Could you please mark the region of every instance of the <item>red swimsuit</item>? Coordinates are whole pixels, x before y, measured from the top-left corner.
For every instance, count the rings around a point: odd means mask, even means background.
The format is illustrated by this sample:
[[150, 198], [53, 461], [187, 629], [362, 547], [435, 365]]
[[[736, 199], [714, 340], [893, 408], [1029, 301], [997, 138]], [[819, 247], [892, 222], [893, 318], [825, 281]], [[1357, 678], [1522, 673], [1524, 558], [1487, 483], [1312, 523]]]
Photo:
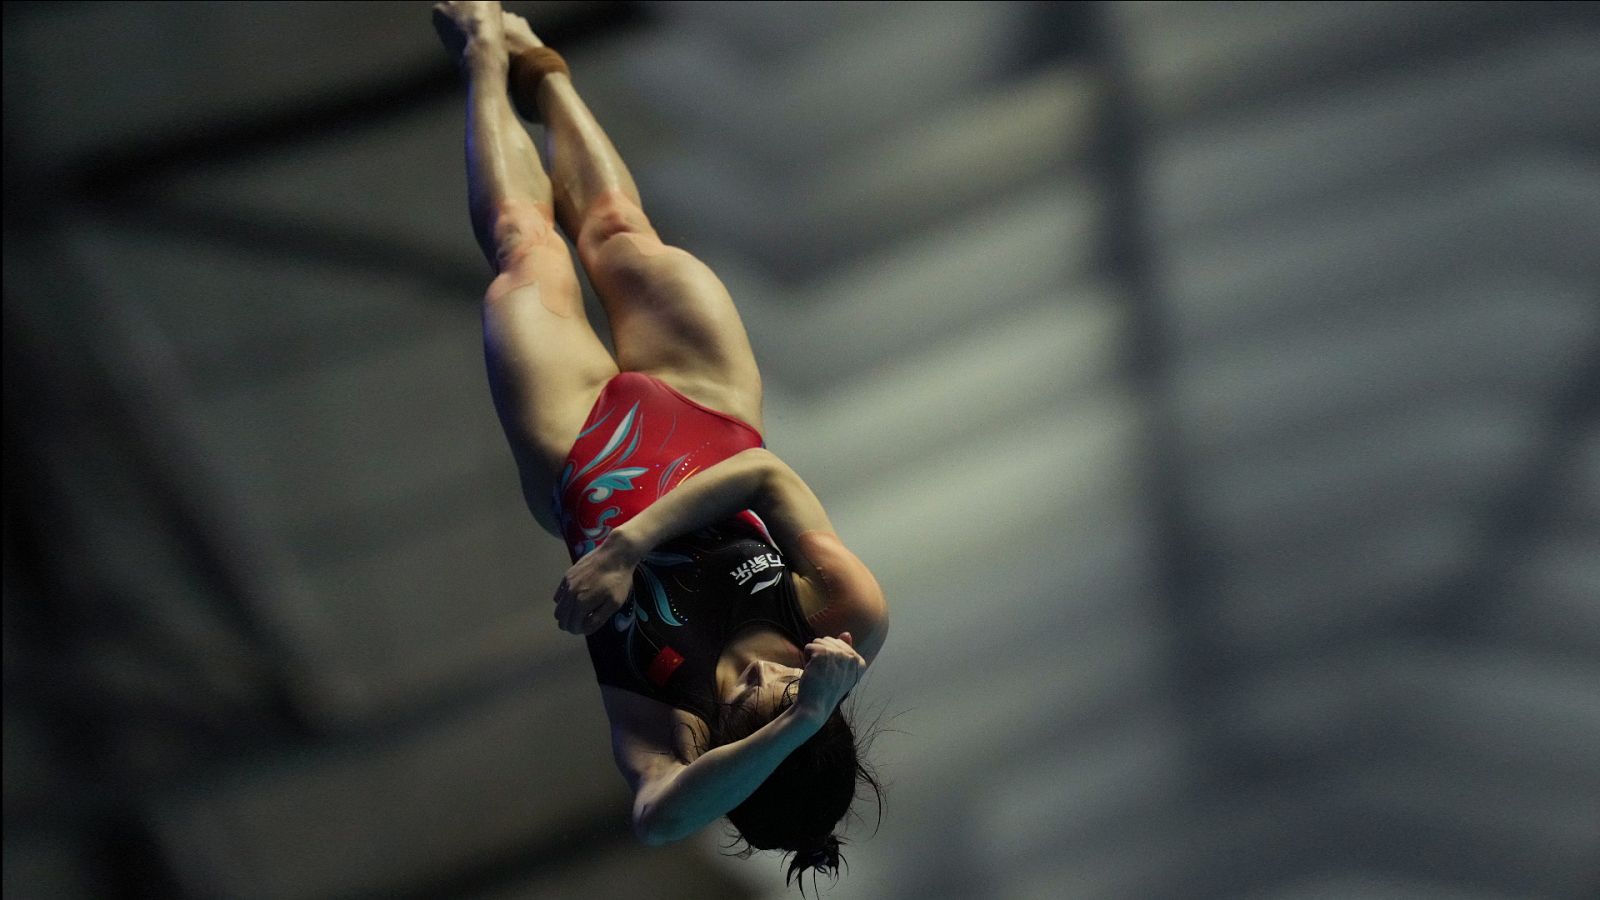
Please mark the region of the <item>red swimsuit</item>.
[[[639, 372], [623, 372], [614, 377], [602, 390], [567, 458], [554, 489], [553, 510], [574, 561], [593, 550], [616, 528], [694, 474], [746, 449], [765, 446], [760, 434], [748, 424], [694, 402], [656, 378]], [[753, 513], [746, 511], [739, 515], [765, 538], [765, 530]]]

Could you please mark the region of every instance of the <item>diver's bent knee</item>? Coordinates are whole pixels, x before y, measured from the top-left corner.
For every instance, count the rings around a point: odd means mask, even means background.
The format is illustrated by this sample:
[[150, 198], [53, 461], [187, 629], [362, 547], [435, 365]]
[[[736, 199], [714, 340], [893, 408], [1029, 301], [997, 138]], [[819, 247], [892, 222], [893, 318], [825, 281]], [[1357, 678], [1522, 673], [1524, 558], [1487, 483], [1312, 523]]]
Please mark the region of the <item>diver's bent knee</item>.
[[605, 255], [608, 247], [616, 238], [630, 236], [643, 245], [661, 244], [654, 228], [638, 204], [621, 191], [614, 190], [603, 193], [593, 201], [585, 211], [579, 229], [577, 244], [580, 257], [588, 265], [591, 259], [596, 260]]
[[492, 221], [492, 235], [495, 247], [497, 271], [503, 273], [516, 266], [525, 258], [539, 250], [554, 246], [561, 246], [561, 241], [554, 229], [553, 209], [549, 203], [507, 200], [496, 204]]
[[698, 266], [699, 262], [683, 250], [665, 245], [654, 233], [621, 232], [609, 238], [582, 259], [591, 280], [602, 293], [619, 291], [628, 294], [649, 293], [683, 281], [692, 267]]
[[566, 245], [555, 231], [551, 222], [540, 214], [526, 215], [526, 211], [507, 210], [496, 220], [495, 229], [498, 244], [497, 274], [485, 292], [484, 301], [492, 303], [520, 288], [535, 286], [544, 306], [552, 312], [569, 319], [581, 312], [581, 289]]

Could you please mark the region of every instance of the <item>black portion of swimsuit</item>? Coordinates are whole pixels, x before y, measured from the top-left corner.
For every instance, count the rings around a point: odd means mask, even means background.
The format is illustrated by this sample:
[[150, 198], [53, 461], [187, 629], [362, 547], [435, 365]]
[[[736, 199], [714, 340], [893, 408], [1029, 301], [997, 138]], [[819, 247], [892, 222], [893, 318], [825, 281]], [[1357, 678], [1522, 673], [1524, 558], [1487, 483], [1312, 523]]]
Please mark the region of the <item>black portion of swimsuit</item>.
[[[660, 545], [637, 568], [629, 602], [587, 642], [598, 683], [622, 688], [690, 712], [710, 722], [716, 703], [715, 666], [729, 640], [744, 629], [760, 624], [775, 628], [801, 648], [816, 637], [801, 611], [791, 575], [778, 550], [751, 529], [733, 520]], [[648, 675], [666, 647], [683, 658], [660, 687]]]

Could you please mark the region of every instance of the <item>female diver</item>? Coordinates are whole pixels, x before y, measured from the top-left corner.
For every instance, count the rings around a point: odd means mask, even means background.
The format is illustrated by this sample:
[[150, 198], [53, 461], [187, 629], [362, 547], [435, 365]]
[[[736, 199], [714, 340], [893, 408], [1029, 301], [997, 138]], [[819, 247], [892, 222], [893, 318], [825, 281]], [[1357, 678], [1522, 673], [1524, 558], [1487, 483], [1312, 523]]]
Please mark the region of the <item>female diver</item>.
[[[838, 875], [840, 840], [832, 833], [855, 798], [858, 780], [877, 790], [840, 705], [881, 650], [888, 630], [885, 596], [870, 571], [841, 543], [818, 499], [797, 475], [763, 446], [761, 382], [748, 337], [726, 288], [702, 261], [662, 241], [644, 214], [632, 176], [572, 85], [564, 60], [539, 42], [526, 21], [491, 2], [449, 2], [434, 6], [435, 27], [466, 75], [468, 203], [476, 239], [496, 273], [483, 298], [485, 347], [492, 397], [519, 469], [525, 499], [540, 526], [566, 542], [573, 561], [555, 595], [555, 616], [563, 631], [585, 635], [610, 724], [615, 762], [633, 792], [632, 825], [648, 845], [679, 840], [725, 815], [751, 851], [793, 851], [789, 878], [811, 869]], [[556, 222], [571, 239], [609, 320], [616, 356], [609, 353], [586, 318], [579, 283]], [[543, 123], [548, 135], [549, 176], [514, 110]]]

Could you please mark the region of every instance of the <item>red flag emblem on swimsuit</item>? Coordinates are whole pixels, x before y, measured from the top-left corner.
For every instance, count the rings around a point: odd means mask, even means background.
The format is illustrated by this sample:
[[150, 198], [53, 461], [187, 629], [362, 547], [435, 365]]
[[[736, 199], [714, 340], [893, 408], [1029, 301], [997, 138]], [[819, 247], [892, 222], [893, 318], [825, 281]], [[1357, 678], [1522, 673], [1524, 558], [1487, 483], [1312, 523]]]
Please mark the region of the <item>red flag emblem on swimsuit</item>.
[[658, 687], [663, 687], [675, 671], [685, 660], [683, 656], [669, 646], [662, 649], [651, 663], [647, 672], [648, 679]]

